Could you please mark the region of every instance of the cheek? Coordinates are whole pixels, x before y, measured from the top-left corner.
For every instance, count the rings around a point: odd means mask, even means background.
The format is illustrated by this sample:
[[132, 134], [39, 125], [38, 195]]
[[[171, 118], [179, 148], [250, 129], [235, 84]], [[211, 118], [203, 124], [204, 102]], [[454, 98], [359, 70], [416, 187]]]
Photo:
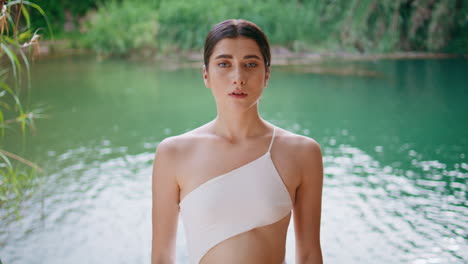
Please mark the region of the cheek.
[[222, 85], [227, 83], [229, 79], [228, 77], [228, 73], [227, 75], [226, 72], [223, 72], [219, 70], [213, 70], [213, 71], [209, 77], [210, 84], [214, 87], [211, 88], [218, 88], [219, 90], [219, 86], [224, 86]]
[[208, 82], [209, 84], [213, 94], [216, 95], [217, 95], [221, 94], [225, 92], [226, 82], [219, 74], [214, 73], [209, 76], [208, 78]]
[[264, 74], [260, 73], [255, 73], [252, 77], [252, 82], [253, 80], [256, 84], [257, 85], [261, 86], [262, 88], [264, 87], [264, 83], [266, 79], [266, 76]]

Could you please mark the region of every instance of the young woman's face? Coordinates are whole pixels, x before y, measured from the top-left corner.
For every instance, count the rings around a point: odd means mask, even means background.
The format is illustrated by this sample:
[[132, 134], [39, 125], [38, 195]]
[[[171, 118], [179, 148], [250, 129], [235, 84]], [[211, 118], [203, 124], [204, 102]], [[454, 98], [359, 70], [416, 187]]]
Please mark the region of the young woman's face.
[[[240, 106], [248, 108], [256, 104], [268, 82], [270, 72], [266, 70], [266, 66], [259, 48], [258, 44], [252, 39], [244, 37], [237, 37], [235, 38], [224, 38], [217, 43], [209, 60], [208, 70], [203, 66], [203, 74], [206, 87], [211, 89], [218, 106]], [[240, 93], [240, 95], [233, 94]]]

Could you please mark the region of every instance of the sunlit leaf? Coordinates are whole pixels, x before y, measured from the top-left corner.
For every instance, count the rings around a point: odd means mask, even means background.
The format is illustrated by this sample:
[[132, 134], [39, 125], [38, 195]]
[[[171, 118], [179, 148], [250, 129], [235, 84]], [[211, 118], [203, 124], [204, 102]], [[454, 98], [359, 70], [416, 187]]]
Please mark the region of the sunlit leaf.
[[29, 13], [24, 5], [22, 7], [22, 11], [21, 9], [24, 19], [25, 19], [27, 28], [30, 28], [31, 24], [30, 17]]
[[9, 58], [12, 66], [13, 72], [14, 77], [16, 78], [18, 77], [17, 72], [17, 71], [21, 71], [21, 66], [19, 61], [17, 57], [10, 49], [10, 48], [3, 43], [0, 43], [2, 50], [5, 51], [5, 52]]
[[8, 157], [4, 154], [3, 153], [1, 149], [0, 150], [0, 158], [3, 159], [4, 163], [6, 164], [8, 168], [12, 168], [12, 165]]

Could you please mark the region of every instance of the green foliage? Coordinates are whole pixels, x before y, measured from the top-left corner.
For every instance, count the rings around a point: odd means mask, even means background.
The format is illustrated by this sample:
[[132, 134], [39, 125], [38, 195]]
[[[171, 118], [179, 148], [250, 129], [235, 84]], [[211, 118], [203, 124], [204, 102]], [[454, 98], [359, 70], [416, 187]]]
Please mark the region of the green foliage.
[[156, 38], [158, 30], [158, 14], [152, 3], [141, 2], [141, 4], [135, 4], [135, 2], [125, 1], [121, 3], [117, 1], [108, 1], [100, 7], [99, 11], [92, 17], [87, 26], [87, 33], [84, 38], [85, 44], [101, 54], [116, 54], [121, 55], [142, 48], [155, 48]]
[[[202, 49], [206, 35], [210, 28], [220, 21], [231, 18], [241, 18], [252, 21], [264, 29], [272, 43], [277, 44], [291, 44], [297, 40], [311, 40], [320, 38], [319, 34], [312, 34], [320, 26], [318, 22], [320, 10], [308, 9], [296, 1], [289, 1], [273, 0], [263, 1], [241, 0], [237, 1], [223, 0], [196, 0], [192, 1], [162, 1], [159, 10], [160, 32], [158, 36], [158, 44], [162, 51], [167, 47], [177, 47], [181, 49]], [[322, 6], [322, 1], [312, 1], [308, 3], [309, 7]]]
[[[389, 52], [399, 50], [440, 51], [449, 45], [452, 40], [460, 35], [467, 36], [466, 31], [459, 31], [467, 25], [466, 6], [460, 0], [436, 1], [384, 0], [380, 1], [368, 0], [326, 1], [320, 0], [298, 1], [270, 0], [259, 1], [247, 0], [232, 1], [228, 0], [195, 0], [191, 1], [162, 1], [159, 8], [160, 31], [158, 37], [158, 45], [161, 50], [175, 46], [182, 49], [202, 49], [206, 34], [213, 25], [220, 21], [231, 18], [243, 18], [254, 22], [264, 29], [273, 44], [286, 45], [293, 49], [310, 51], [326, 46], [350, 51], [369, 52]], [[458, 52], [467, 52], [465, 47]], [[464, 44], [462, 36], [459, 42]]]
[[[54, 31], [59, 32], [63, 30], [63, 26], [66, 22], [66, 17], [67, 13], [71, 15], [74, 23], [77, 24], [78, 17], [85, 15], [89, 10], [97, 8], [97, 5], [102, 2], [105, 2], [105, 0], [81, 0], [77, 1], [59, 0], [33, 0], [36, 4], [42, 7], [51, 19], [51, 23]], [[43, 20], [41, 15], [37, 12], [31, 12], [31, 18], [34, 28], [47, 28], [47, 21]], [[47, 32], [51, 33], [52, 31]]]
[[0, 208], [2, 208], [6, 211], [13, 211], [16, 215], [19, 219], [19, 206], [23, 200], [33, 193], [33, 189], [39, 184], [35, 168], [13, 165], [8, 158], [4, 154], [0, 152], [0, 159], [3, 166], [0, 169]]
[[[120, 3], [122, 8], [136, 9], [146, 7], [143, 17], [152, 12], [158, 12], [159, 32], [155, 43], [160, 51], [167, 51], [175, 49], [201, 49], [207, 32], [216, 23], [229, 18], [242, 18], [253, 21], [264, 29], [273, 44], [285, 45], [293, 49], [314, 51], [319, 48], [337, 50], [368, 52], [419, 51], [446, 51], [462, 53], [468, 53], [467, 37], [468, 5], [464, 0], [292, 0], [264, 0], [260, 1], [248, 0], [147, 0], [90, 0], [76, 1], [54, 0], [37, 0], [53, 19], [55, 26], [61, 30], [65, 21], [65, 14], [72, 14], [75, 23], [88, 12], [98, 8], [100, 17], [107, 15], [114, 18], [95, 20], [103, 25], [93, 25], [101, 32], [116, 31], [116, 26], [122, 26], [113, 21], [119, 17], [128, 22], [134, 21], [133, 13], [114, 8]], [[97, 40], [93, 47], [100, 52], [110, 47], [109, 53], [121, 53], [134, 47], [130, 38], [139, 38], [135, 32], [149, 30], [153, 26], [138, 24], [136, 29], [127, 36], [121, 33], [111, 46], [108, 41]], [[109, 35], [116, 36], [116, 32]]]
[[[6, 58], [9, 63], [0, 73], [0, 94], [2, 94], [0, 102], [0, 110], [1, 120], [0, 125], [2, 137], [0, 141], [3, 140], [4, 130], [8, 123], [19, 123], [21, 128], [22, 133], [25, 133], [27, 124], [33, 125], [33, 122], [27, 122], [30, 118], [26, 118], [35, 110], [30, 109], [28, 104], [22, 102], [24, 98], [30, 94], [28, 92], [31, 87], [30, 72], [30, 66], [28, 56], [37, 48], [39, 36], [36, 29], [35, 33], [29, 28], [30, 22], [29, 12], [26, 6], [38, 11], [41, 14], [45, 16], [44, 11], [37, 5], [29, 1], [23, 1], [17, 0], [6, 3], [3, 7], [2, 15], [0, 15], [0, 58]], [[25, 85], [27, 90], [23, 91]], [[25, 79], [26, 85], [23, 84]], [[0, 1], [1, 5], [4, 2]]]
[[[122, 2], [122, 0], [81, 0], [77, 1], [65, 0], [34, 0], [35, 3], [42, 7], [51, 19], [53, 30], [59, 34], [63, 33], [64, 29], [64, 25], [68, 22], [72, 22], [77, 29], [80, 26], [81, 20], [88, 12], [96, 10], [99, 7], [105, 6], [106, 3], [110, 1], [118, 2]], [[47, 24], [37, 12], [32, 12], [31, 17], [34, 28], [46, 28]], [[137, 4], [144, 3], [142, 4], [150, 5], [154, 8], [158, 9], [160, 0], [136, 0], [130, 2]], [[46, 33], [45, 37], [50, 37]], [[47, 32], [50, 33], [53, 31]]]
[[[33, 163], [2, 149], [5, 141], [9, 135], [5, 132], [5, 128], [13, 128], [13, 125], [19, 125], [21, 133], [25, 133], [28, 126], [34, 130], [34, 120], [41, 117], [42, 109], [38, 108], [32, 108], [28, 102], [31, 86], [29, 55], [37, 48], [39, 36], [37, 30], [32, 32], [30, 10], [35, 10], [45, 18], [45, 12], [36, 4], [29, 1], [23, 1], [19, 0], [11, 1], [0, 0], [0, 66], [3, 66], [0, 70], [0, 208], [14, 208], [18, 217], [18, 204], [23, 200], [32, 187], [34, 182], [36, 169], [41, 169]], [[11, 162], [10, 158], [22, 163], [19, 167]], [[23, 169], [26, 164], [29, 171]]]

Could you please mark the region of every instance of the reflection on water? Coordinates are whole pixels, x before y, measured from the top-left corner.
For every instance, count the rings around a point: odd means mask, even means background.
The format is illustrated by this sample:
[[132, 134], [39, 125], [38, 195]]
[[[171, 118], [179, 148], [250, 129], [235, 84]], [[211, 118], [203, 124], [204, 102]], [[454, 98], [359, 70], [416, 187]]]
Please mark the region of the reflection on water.
[[[463, 85], [467, 61], [389, 61], [360, 63], [354, 66], [380, 72], [385, 78], [354, 76], [336, 76], [280, 71], [274, 73], [260, 105], [263, 118], [285, 129], [315, 138], [322, 146], [325, 175], [322, 218], [322, 249], [326, 263], [462, 263], [468, 260], [466, 233], [468, 222], [466, 201], [468, 176], [466, 106], [467, 95]], [[85, 59], [41, 62], [34, 72], [36, 100], [50, 102], [56, 110], [51, 119], [39, 121], [38, 134], [27, 138], [27, 145], [20, 146], [21, 139], [11, 143], [10, 149], [40, 163], [47, 171], [43, 177], [45, 182], [35, 196], [23, 204], [21, 220], [2, 219], [0, 230], [0, 258], [5, 263], [149, 263], [151, 239], [151, 168], [155, 148], [163, 138], [186, 131], [212, 119], [215, 108], [208, 89], [204, 88], [199, 70], [183, 70], [172, 72], [157, 69], [151, 65], [136, 65], [118, 61], [98, 63]], [[180, 219], [177, 237], [177, 263], [187, 263], [183, 225]], [[290, 223], [287, 244], [287, 263], [294, 263], [294, 228]]]
[[[332, 263], [344, 263], [353, 258], [356, 263], [367, 262], [371, 259], [380, 259], [379, 263], [455, 263], [463, 257], [462, 247], [467, 250], [463, 236], [463, 229], [466, 224], [462, 219], [452, 219], [453, 216], [463, 217], [466, 208], [463, 206], [464, 196], [459, 197], [444, 195], [445, 190], [436, 188], [440, 186], [445, 186], [451, 183], [438, 180], [420, 182], [417, 177], [406, 177], [407, 171], [382, 164], [361, 150], [347, 145], [341, 145], [335, 149], [327, 149], [328, 155], [324, 158], [324, 163], [328, 169], [327, 191], [324, 197], [324, 215], [332, 215], [328, 225], [324, 225], [323, 233], [329, 242], [334, 241], [336, 248]], [[423, 171], [423, 167], [415, 165], [412, 170]], [[460, 171], [452, 171], [462, 177]], [[339, 230], [339, 235], [335, 234]]]

